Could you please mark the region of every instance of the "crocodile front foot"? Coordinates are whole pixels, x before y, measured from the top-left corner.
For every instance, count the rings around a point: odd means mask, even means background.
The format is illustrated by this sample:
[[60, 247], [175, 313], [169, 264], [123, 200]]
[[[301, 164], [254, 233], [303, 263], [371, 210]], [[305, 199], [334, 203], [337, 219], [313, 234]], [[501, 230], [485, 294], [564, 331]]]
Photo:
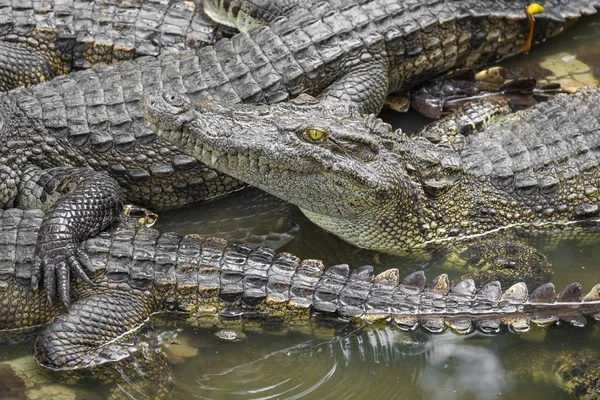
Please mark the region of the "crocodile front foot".
[[123, 200], [121, 190], [117, 182], [106, 174], [88, 169], [65, 167], [43, 170], [33, 168], [25, 172], [19, 188], [19, 205], [23, 208], [39, 208], [48, 209], [39, 231], [34, 269], [32, 279], [35, 287], [43, 276], [43, 286], [51, 303], [57, 295], [63, 308], [69, 307], [70, 277], [71, 272], [89, 284], [93, 284], [84, 271], [87, 257], [78, 250], [79, 243], [83, 240], [107, 227], [121, 215]]

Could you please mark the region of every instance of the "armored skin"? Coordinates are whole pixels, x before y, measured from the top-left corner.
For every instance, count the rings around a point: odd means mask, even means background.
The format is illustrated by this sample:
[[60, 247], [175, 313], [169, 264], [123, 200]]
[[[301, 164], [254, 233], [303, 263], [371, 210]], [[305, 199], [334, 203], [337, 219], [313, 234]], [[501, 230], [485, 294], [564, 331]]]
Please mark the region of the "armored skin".
[[[32, 261], [44, 213], [39, 210], [8, 209], [0, 212], [0, 302], [3, 308], [0, 318], [0, 330], [5, 337], [42, 329], [33, 348], [37, 362], [51, 370], [83, 373], [94, 368], [102, 376], [118, 363], [120, 372], [142, 368], [161, 382], [160, 390], [166, 390], [168, 380], [161, 355], [130, 338], [154, 315], [159, 313], [161, 318], [183, 320], [195, 326], [220, 326], [230, 321], [250, 325], [262, 321], [288, 329], [310, 331], [330, 322], [347, 323], [391, 324], [402, 329], [414, 329], [419, 325], [430, 331], [439, 332], [448, 327], [463, 333], [478, 329], [490, 333], [498, 332], [504, 324], [516, 331], [528, 330], [531, 321], [545, 326], [559, 320], [579, 326], [586, 324], [586, 316], [600, 319], [600, 284], [583, 297], [580, 284], [571, 284], [557, 295], [552, 284], [544, 284], [530, 294], [522, 281], [503, 291], [498, 280], [477, 288], [472, 279], [462, 280], [453, 286], [444, 273], [428, 284], [422, 271], [414, 273], [401, 280], [397, 269], [390, 269], [373, 277], [373, 267], [365, 266], [351, 271], [346, 264], [325, 268], [319, 260], [301, 260], [289, 253], [278, 254], [266, 247], [251, 248], [241, 243], [228, 243], [221, 239], [166, 233], [143, 227], [132, 219], [125, 218], [118, 224], [83, 242], [80, 252], [95, 285], [91, 286], [79, 280], [73, 280], [70, 309], [62, 316], [60, 306], [49, 302], [45, 294], [33, 289], [32, 280], [34, 273]], [[528, 255], [523, 261], [523, 272], [539, 263]], [[498, 268], [485, 277], [507, 278], [505, 268]], [[539, 278], [543, 279], [543, 271], [533, 271]]]
[[216, 24], [202, 12], [202, 1], [183, 1], [155, 2], [151, 1], [135, 2], [80, 0], [65, 2], [52, 0], [41, 3], [8, 0], [0, 4], [2, 16], [0, 22], [0, 91], [7, 91], [18, 86], [26, 87], [46, 81], [75, 69], [89, 68], [94, 65], [132, 59], [145, 55], [154, 56], [178, 52], [188, 49], [197, 49], [214, 43], [224, 36], [230, 36], [234, 31]]
[[[497, 60], [521, 51], [529, 31], [525, 13], [526, 2], [477, 1], [465, 7], [464, 1], [439, 1], [423, 6], [387, 0], [373, 0], [357, 4], [322, 3], [327, 6], [315, 14], [317, 19], [288, 19], [283, 16], [271, 20], [269, 24], [218, 42], [215, 46], [163, 55], [158, 58], [145, 57], [76, 72], [24, 90], [16, 89], [0, 97], [0, 114], [3, 118], [0, 130], [2, 181], [2, 207], [49, 207], [49, 197], [36, 188], [28, 202], [17, 201], [22, 195], [20, 186], [30, 177], [22, 171], [32, 168], [43, 172], [54, 167], [89, 167], [101, 173], [102, 180], [113, 178], [122, 189], [126, 201], [156, 209], [178, 206], [193, 201], [210, 199], [244, 187], [240, 182], [213, 170], [161, 140], [144, 124], [139, 105], [140, 96], [161, 93], [165, 88], [184, 93], [197, 100], [212, 100], [227, 103], [274, 103], [287, 100], [305, 92], [325, 98], [354, 102], [363, 111], [379, 111], [386, 93], [413, 85], [433, 75], [459, 65], [471, 66]], [[68, 303], [69, 270], [84, 275], [72, 246], [53, 246], [60, 242], [42, 233], [38, 250], [47, 294], [54, 295], [57, 283], [61, 302]], [[534, 36], [538, 41], [556, 35], [583, 15], [596, 12], [596, 2], [555, 0], [545, 5], [548, 11], [536, 17]], [[110, 212], [92, 211], [97, 219], [91, 221], [64, 213], [66, 208], [56, 207], [55, 229], [45, 228], [46, 232], [61, 232], [62, 239], [74, 243], [104, 227], [120, 208], [121, 198], [96, 189], [94, 196], [115, 199]], [[88, 180], [86, 192], [89, 197], [93, 191], [93, 180]], [[15, 17], [7, 26], [20, 26], [21, 19]], [[95, 210], [95, 200], [88, 200], [89, 210]], [[109, 52], [120, 48], [115, 41]], [[14, 11], [30, 3], [10, 7]], [[20, 156], [12, 157], [16, 148]]]
[[[416, 272], [401, 280], [397, 269], [391, 269], [372, 277], [373, 267], [365, 266], [350, 272], [348, 265], [337, 265], [326, 269], [319, 260], [301, 260], [289, 253], [278, 254], [266, 247], [253, 248], [241, 243], [228, 243], [222, 239], [164, 233], [142, 226], [133, 219], [122, 217], [121, 222], [82, 243], [80, 250], [87, 268], [93, 271], [94, 287], [74, 279], [71, 310], [44, 329], [38, 341], [38, 349], [44, 348], [59, 327], [69, 326], [75, 341], [83, 331], [90, 332], [90, 325], [83, 320], [102, 310], [124, 332], [134, 328], [154, 313], [165, 311], [189, 314], [188, 321], [215, 323], [238, 310], [248, 318], [279, 320], [287, 324], [309, 323], [311, 315], [323, 313], [332, 318], [359, 318], [370, 322], [386, 321], [411, 330], [419, 323], [429, 330], [442, 330], [445, 324], [466, 333], [477, 327], [494, 333], [503, 325], [521, 323], [520, 329], [527, 329], [529, 318], [550, 323], [559, 320], [584, 322], [583, 315], [596, 316], [600, 309], [598, 285], [586, 296], [581, 296], [581, 284], [572, 284], [557, 296], [551, 284], [545, 284], [529, 295], [525, 284], [517, 283], [503, 293], [497, 281], [478, 289], [472, 279], [463, 280], [452, 286], [444, 274], [427, 285], [423, 272]], [[0, 325], [4, 332], [33, 328], [46, 324], [59, 314], [60, 306], [49, 303], [45, 295], [32, 288], [33, 267], [32, 263], [36, 240], [44, 215], [40, 210], [7, 209], [0, 213], [0, 233], [3, 237], [0, 270], [4, 289], [0, 296], [8, 307]], [[120, 334], [105, 331], [104, 322], [95, 320], [98, 338]], [[78, 362], [74, 359], [56, 361], [54, 366], [76, 366]], [[505, 279], [503, 268], [499, 267], [491, 277]], [[69, 317], [80, 319], [78, 324], [68, 324]], [[64, 345], [65, 336], [61, 336], [59, 347]], [[543, 280], [543, 271], [536, 271], [537, 275]], [[532, 259], [531, 265], [538, 265], [537, 260]], [[524, 258], [524, 271], [529, 267]]]
[[600, 91], [588, 88], [571, 95], [559, 95], [531, 109], [500, 117], [479, 131], [455, 140], [453, 145], [446, 143], [434, 144], [422, 138], [410, 138], [374, 117], [354, 114], [346, 108], [335, 108], [310, 98], [303, 98], [291, 103], [263, 107], [223, 106], [212, 103], [193, 104], [183, 95], [168, 93], [164, 96], [149, 96], [143, 103], [148, 119], [162, 138], [176, 145], [182, 150], [220, 170], [296, 205], [315, 223], [356, 246], [394, 254], [420, 251], [450, 242], [500, 233], [532, 235], [551, 232], [555, 240], [597, 230], [594, 220], [598, 215], [598, 190], [600, 178], [596, 149], [599, 145]]

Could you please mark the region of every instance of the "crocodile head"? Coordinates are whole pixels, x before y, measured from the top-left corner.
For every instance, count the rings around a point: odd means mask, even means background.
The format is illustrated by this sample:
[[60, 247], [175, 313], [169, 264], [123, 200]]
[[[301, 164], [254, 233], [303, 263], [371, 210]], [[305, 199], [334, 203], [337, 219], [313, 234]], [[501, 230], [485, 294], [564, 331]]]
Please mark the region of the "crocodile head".
[[[403, 214], [412, 213], [411, 209], [419, 207], [421, 191], [413, 187], [400, 147], [404, 135], [393, 132], [390, 126], [373, 116], [359, 116], [346, 107], [342, 109], [326, 107], [309, 96], [301, 96], [292, 102], [269, 106], [223, 105], [212, 103], [191, 104], [183, 95], [165, 91], [161, 96], [149, 96], [143, 99], [141, 107], [152, 127], [161, 137], [210, 166], [299, 206], [307, 216], [319, 225], [345, 238], [344, 232], [359, 223], [368, 236], [368, 224], [386, 224], [381, 219], [389, 218], [390, 232], [405, 229], [401, 224], [395, 224], [389, 214], [398, 212], [398, 204], [408, 204]], [[360, 240], [351, 240], [355, 245], [366, 247]], [[370, 248], [379, 249], [371, 243]]]

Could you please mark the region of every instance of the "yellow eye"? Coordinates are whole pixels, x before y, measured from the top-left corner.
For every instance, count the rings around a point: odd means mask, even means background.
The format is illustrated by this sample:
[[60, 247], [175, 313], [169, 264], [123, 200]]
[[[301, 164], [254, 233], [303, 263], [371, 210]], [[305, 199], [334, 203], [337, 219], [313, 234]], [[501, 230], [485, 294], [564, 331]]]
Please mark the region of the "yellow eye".
[[323, 130], [316, 128], [308, 128], [305, 132], [305, 136], [311, 140], [316, 142], [323, 141], [326, 137], [326, 132]]

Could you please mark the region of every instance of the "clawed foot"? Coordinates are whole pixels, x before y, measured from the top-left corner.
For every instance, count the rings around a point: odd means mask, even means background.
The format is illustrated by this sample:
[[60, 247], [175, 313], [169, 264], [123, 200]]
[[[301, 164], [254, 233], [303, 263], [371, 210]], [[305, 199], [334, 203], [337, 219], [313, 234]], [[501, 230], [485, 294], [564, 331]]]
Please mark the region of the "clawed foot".
[[77, 243], [74, 239], [66, 240], [47, 240], [40, 234], [38, 241], [38, 248], [34, 268], [33, 281], [34, 287], [37, 287], [42, 275], [43, 277], [43, 286], [50, 303], [58, 296], [61, 306], [66, 309], [70, 304], [70, 274], [72, 273], [89, 285], [95, 285], [89, 278], [84, 269], [84, 265], [88, 271], [93, 272], [88, 256], [79, 250]]

